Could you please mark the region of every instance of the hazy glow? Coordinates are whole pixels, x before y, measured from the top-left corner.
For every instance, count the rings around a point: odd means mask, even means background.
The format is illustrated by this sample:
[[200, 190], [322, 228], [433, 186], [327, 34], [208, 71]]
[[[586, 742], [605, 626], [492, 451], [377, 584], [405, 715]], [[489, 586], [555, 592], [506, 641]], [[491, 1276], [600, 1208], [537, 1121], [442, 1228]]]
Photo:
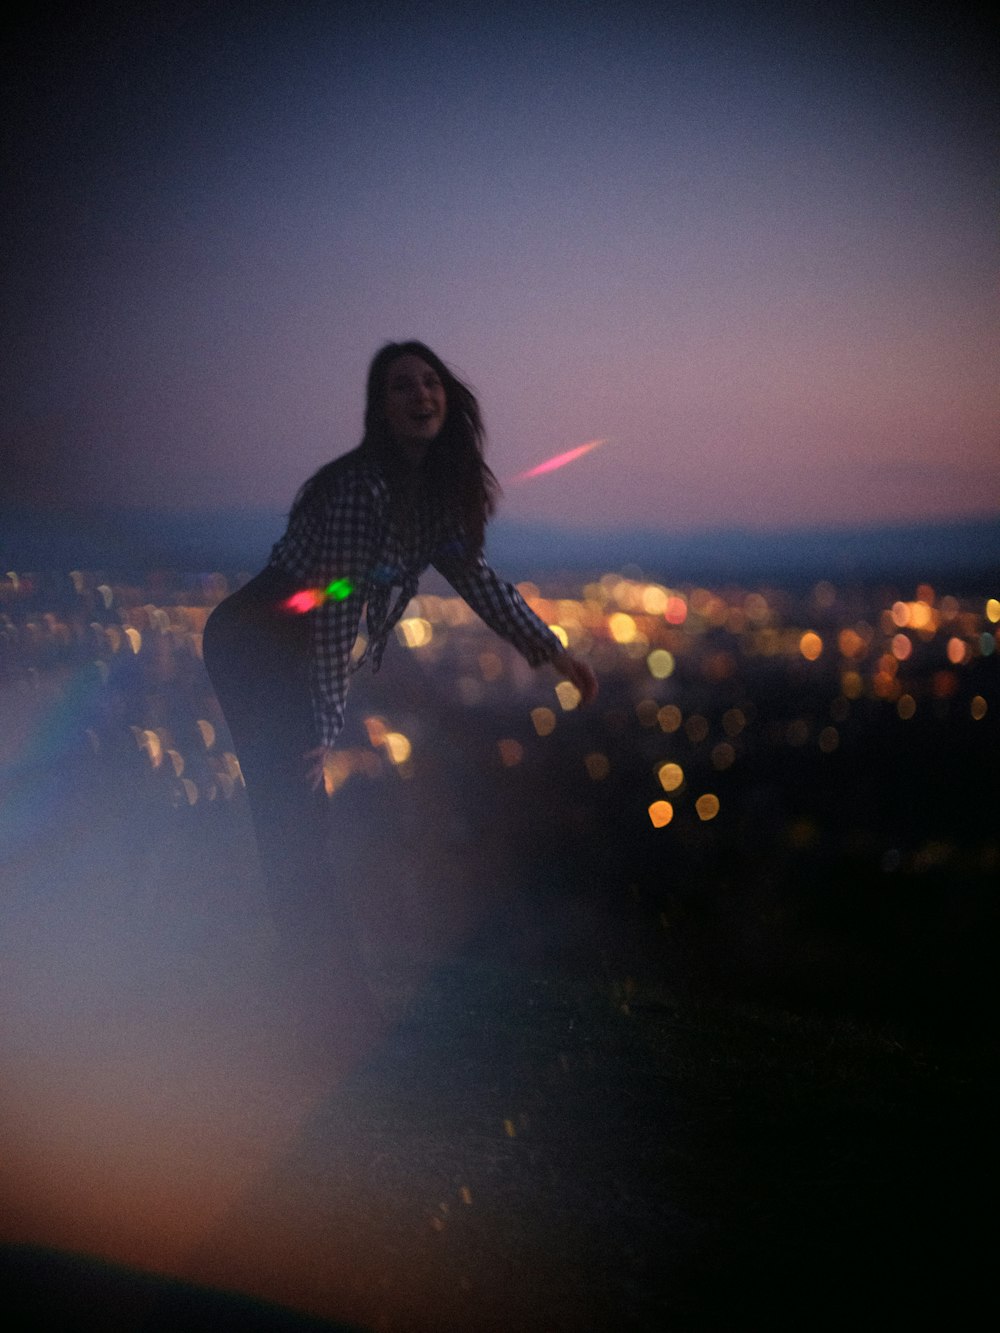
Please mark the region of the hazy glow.
[[982, 720], [986, 715], [988, 708], [986, 699], [980, 695], [975, 695], [970, 702], [970, 709], [971, 715], [974, 720]]
[[283, 604], [284, 608], [296, 614], [303, 614], [315, 609], [329, 600], [338, 601], [347, 599], [354, 587], [348, 579], [339, 579], [332, 581], [325, 589], [308, 589], [298, 591], [290, 596]]
[[898, 700], [896, 705], [897, 713], [901, 719], [908, 720], [914, 716], [916, 711], [916, 703], [913, 697], [908, 694], [903, 694]]

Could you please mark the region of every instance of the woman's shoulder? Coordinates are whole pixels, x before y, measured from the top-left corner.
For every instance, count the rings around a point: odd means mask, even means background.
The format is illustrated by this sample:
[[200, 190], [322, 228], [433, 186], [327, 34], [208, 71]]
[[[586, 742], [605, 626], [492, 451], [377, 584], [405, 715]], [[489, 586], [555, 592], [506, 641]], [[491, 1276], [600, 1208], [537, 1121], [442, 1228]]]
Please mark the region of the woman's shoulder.
[[385, 480], [375, 461], [369, 457], [358, 447], [324, 465], [306, 482], [296, 499], [296, 508], [301, 505], [325, 511], [343, 504], [370, 499], [380, 505], [384, 500], [387, 492]]

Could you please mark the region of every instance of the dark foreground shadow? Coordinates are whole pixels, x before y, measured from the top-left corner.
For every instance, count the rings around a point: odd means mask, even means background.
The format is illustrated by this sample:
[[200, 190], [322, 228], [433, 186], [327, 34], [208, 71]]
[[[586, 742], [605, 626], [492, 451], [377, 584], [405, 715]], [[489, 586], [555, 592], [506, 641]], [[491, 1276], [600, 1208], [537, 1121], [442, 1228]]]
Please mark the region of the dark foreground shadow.
[[183, 1333], [187, 1330], [211, 1330], [215, 1333], [365, 1333], [359, 1326], [317, 1319], [245, 1295], [213, 1290], [88, 1257], [30, 1245], [5, 1245], [0, 1248], [0, 1297], [7, 1327], [25, 1333], [123, 1333]]

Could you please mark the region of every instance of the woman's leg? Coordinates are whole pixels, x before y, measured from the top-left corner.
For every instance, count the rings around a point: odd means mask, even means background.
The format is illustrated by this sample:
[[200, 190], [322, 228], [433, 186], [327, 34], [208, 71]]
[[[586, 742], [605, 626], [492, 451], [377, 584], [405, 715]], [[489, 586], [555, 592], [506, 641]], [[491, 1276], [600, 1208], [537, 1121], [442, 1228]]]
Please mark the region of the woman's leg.
[[216, 609], [205, 628], [205, 662], [234, 740], [244, 777], [278, 946], [281, 981], [294, 1007], [301, 1044], [310, 1059], [341, 1067], [361, 1056], [376, 1037], [382, 1025], [363, 972], [353, 916], [331, 866], [329, 842], [329, 797], [309, 789], [303, 755], [316, 745], [308, 676], [309, 628], [307, 617], [292, 617], [278, 610], [273, 588], [265, 581], [263, 588], [250, 585]]

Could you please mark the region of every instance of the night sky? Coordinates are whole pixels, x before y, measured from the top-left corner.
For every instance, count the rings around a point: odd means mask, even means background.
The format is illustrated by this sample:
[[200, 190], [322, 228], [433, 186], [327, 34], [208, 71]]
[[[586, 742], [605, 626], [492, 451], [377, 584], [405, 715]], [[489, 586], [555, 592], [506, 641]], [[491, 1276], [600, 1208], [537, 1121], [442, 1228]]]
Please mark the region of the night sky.
[[490, 459], [501, 480], [595, 437], [609, 442], [562, 470], [507, 487], [504, 515], [565, 526], [778, 527], [959, 517], [998, 509], [996, 35], [948, 9], [917, 23], [902, 7], [825, 5], [819, 15], [767, 4], [219, 4], [179, 3], [81, 6], [70, 23], [39, 10], [14, 33], [7, 84], [2, 429], [5, 497], [44, 507], [75, 502], [204, 510], [236, 505], [285, 509], [300, 482], [322, 462], [358, 443], [366, 363], [383, 340], [418, 337], [432, 345], [479, 393], [490, 434]]

